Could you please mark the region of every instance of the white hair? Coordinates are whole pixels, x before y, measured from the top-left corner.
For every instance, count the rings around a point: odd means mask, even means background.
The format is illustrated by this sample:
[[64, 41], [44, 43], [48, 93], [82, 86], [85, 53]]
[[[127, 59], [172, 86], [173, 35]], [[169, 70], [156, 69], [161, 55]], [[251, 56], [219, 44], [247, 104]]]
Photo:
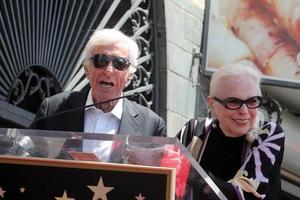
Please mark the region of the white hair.
[[138, 66], [138, 60], [137, 62], [139, 50], [137, 43], [134, 40], [122, 33], [122, 32], [115, 29], [101, 29], [103, 30], [98, 30], [93, 33], [91, 37], [86, 46], [85, 54], [85, 58], [88, 58], [92, 56], [91, 53], [94, 48], [100, 46], [115, 44], [120, 42], [126, 45], [128, 49], [129, 58], [128, 58], [130, 63], [129, 72], [132, 75], [136, 70], [137, 64]]
[[232, 64], [221, 67], [221, 68], [214, 72], [211, 78], [210, 85], [210, 94], [211, 96], [215, 95], [216, 91], [220, 85], [220, 84], [223, 84], [218, 82], [222, 81], [222, 79], [230, 77], [233, 78], [238, 77], [242, 77], [246, 76], [251, 77], [256, 84], [260, 94], [261, 94], [260, 86], [261, 78], [260, 74], [252, 68], [247, 66], [235, 63], [236, 64]]

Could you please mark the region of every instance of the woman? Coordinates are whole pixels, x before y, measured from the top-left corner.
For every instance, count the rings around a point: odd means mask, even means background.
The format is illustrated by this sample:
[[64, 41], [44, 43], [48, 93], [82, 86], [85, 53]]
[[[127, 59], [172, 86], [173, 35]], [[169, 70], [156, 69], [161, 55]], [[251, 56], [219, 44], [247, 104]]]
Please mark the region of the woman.
[[247, 200], [254, 199], [270, 199], [274, 200], [279, 199], [281, 186], [280, 181], [280, 168], [283, 156], [284, 148], [284, 134], [282, 129], [278, 124], [271, 122], [264, 122], [262, 115], [259, 110], [263, 102], [261, 95], [260, 84], [260, 75], [253, 69], [245, 66], [237, 65], [229, 65], [221, 68], [214, 73], [211, 79], [210, 88], [210, 93], [207, 100], [211, 113], [212, 119], [205, 119], [195, 118], [189, 121], [181, 130], [177, 136], [184, 145], [188, 146], [194, 136], [199, 137], [202, 141], [198, 160], [201, 166], [210, 176], [228, 199], [243, 199]]

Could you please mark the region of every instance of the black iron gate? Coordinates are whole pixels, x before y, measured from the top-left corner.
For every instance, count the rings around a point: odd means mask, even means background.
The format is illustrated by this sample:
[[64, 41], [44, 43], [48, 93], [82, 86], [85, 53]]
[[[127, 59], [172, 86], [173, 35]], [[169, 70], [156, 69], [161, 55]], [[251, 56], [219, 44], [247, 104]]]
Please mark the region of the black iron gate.
[[32, 120], [41, 102], [44, 98], [66, 90], [80, 90], [88, 85], [84, 76], [84, 72], [81, 65], [83, 58], [82, 54], [86, 42], [95, 29], [116, 28], [135, 39], [139, 43], [140, 51], [139, 65], [132, 82], [125, 90], [129, 93], [137, 90], [143, 92], [138, 102], [156, 111], [158, 95], [154, 87], [159, 87], [156, 78], [157, 68], [155, 64], [156, 42], [156, 32], [154, 10], [156, 0], [20, 0], [0, 0], [0, 94], [0, 127], [26, 127]]

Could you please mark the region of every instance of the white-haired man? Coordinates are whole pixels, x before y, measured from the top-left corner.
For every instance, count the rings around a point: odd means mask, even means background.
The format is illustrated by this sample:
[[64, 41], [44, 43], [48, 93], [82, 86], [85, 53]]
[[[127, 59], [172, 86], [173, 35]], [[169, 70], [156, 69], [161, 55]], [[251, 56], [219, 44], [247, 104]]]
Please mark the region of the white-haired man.
[[[122, 97], [124, 89], [131, 81], [137, 65], [138, 51], [138, 47], [135, 41], [118, 30], [110, 29], [103, 29], [94, 33], [90, 39], [86, 46], [85, 59], [83, 64], [86, 76], [90, 84], [90, 90], [85, 92], [64, 92], [45, 99], [42, 103], [36, 115], [36, 119], [30, 127], [34, 129], [87, 132], [94, 133], [123, 134], [158, 136], [165, 136], [166, 133], [164, 120], [151, 110], [134, 102], [124, 98], [84, 109], [78, 110], [57, 115], [55, 114], [78, 107], [104, 101], [108, 101], [115, 98]], [[110, 159], [105, 147], [100, 148], [92, 141], [83, 141], [83, 150], [97, 152], [103, 161]]]

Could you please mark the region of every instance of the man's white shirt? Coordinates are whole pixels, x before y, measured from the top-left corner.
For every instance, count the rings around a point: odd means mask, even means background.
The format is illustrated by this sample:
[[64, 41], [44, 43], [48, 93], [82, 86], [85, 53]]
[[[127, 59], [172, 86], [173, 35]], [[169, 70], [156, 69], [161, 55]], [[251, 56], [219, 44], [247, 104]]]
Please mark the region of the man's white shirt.
[[[119, 99], [117, 103], [111, 112], [105, 113], [101, 110], [93, 106], [85, 109], [84, 120], [84, 132], [89, 133], [98, 133], [113, 134], [117, 134], [120, 124], [122, 114], [123, 110], [123, 99]], [[91, 152], [95, 153], [100, 160], [105, 162], [109, 161], [112, 144], [112, 141], [89, 140], [83, 140], [83, 152]], [[86, 105], [94, 104], [93, 100], [91, 90], [90, 90], [87, 98]]]

